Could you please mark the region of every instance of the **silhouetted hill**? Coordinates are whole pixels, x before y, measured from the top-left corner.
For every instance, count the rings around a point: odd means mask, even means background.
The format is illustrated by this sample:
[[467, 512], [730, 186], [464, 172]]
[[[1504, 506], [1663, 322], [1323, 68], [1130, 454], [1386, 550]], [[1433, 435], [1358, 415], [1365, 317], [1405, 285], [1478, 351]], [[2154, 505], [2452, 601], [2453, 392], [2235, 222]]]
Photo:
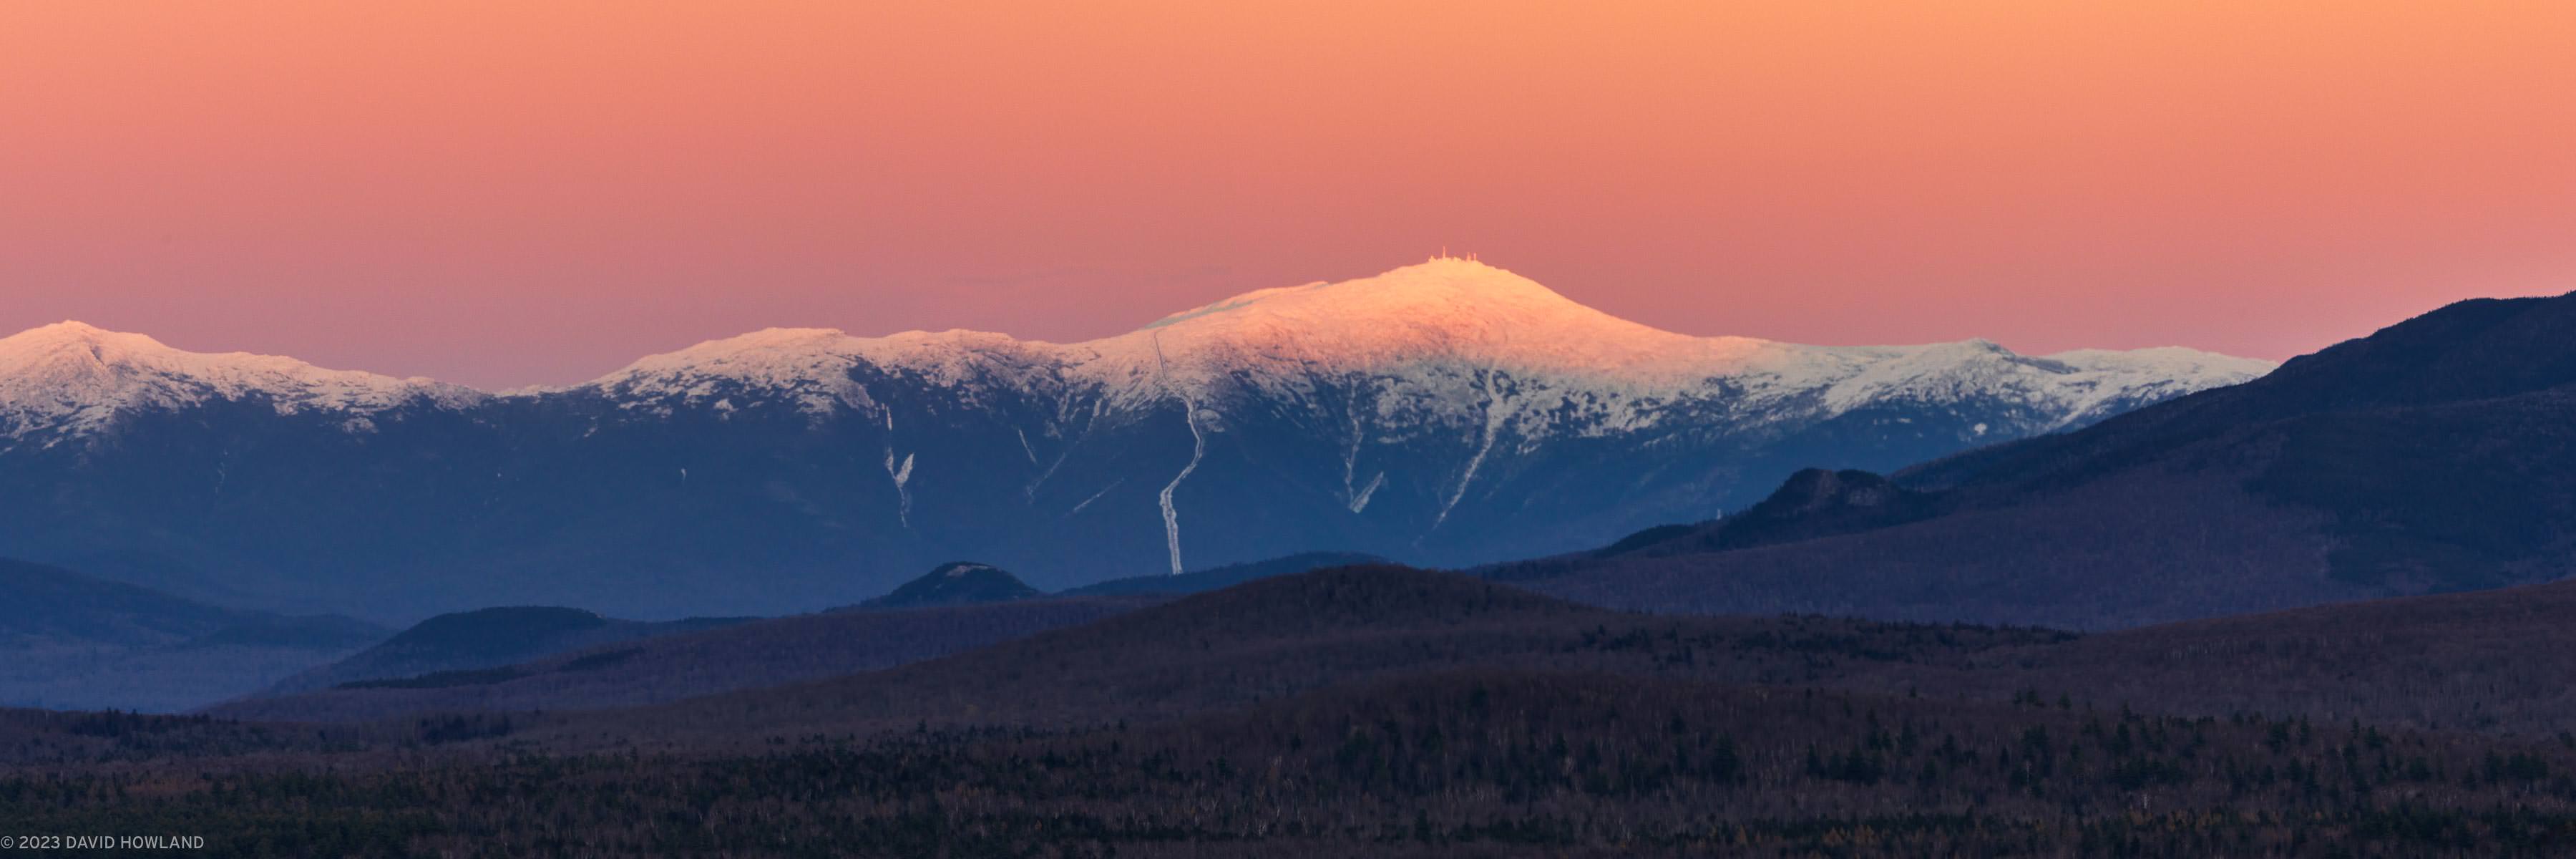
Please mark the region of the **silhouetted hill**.
[[905, 583], [886, 595], [860, 603], [862, 608], [914, 608], [984, 604], [1035, 598], [1044, 595], [1008, 572], [992, 566], [973, 562], [952, 562], [933, 569], [929, 573]]
[[580, 747], [609, 744], [724, 746], [812, 732], [869, 732], [922, 724], [1067, 726], [1165, 720], [1375, 677], [1461, 667], [1579, 669], [1765, 683], [1815, 682], [1891, 662], [1940, 661], [1994, 646], [2061, 640], [2065, 632], [1802, 618], [1649, 617], [1583, 606], [1455, 574], [1375, 565], [1335, 568], [1267, 579], [925, 662], [806, 684], [725, 694], [581, 719], [546, 737]]
[[307, 671], [278, 683], [273, 692], [313, 691], [346, 684], [400, 681], [426, 674], [492, 669], [551, 654], [603, 644], [737, 624], [752, 620], [747, 618], [698, 618], [666, 622], [643, 622], [609, 619], [588, 611], [558, 607], [503, 607], [436, 616], [343, 660]]
[[2576, 488], [2576, 371], [2576, 296], [2464, 302], [2291, 362], [2269, 377], [2148, 407], [2075, 432], [2002, 445], [1911, 468], [1892, 482], [1903, 501], [1875, 512], [1836, 505], [1742, 525], [1723, 520], [1606, 557], [1569, 556], [1491, 570], [1551, 594], [1622, 607], [1703, 612], [1809, 611], [1917, 619], [1964, 619], [2092, 628], [2129, 626], [2368, 598], [2494, 587], [2552, 580], [2576, 571]]
[[229, 718], [342, 722], [398, 718], [439, 712], [595, 709], [656, 703], [719, 692], [766, 687], [891, 667], [1109, 617], [1152, 603], [1151, 597], [1034, 599], [986, 605], [834, 612], [779, 618], [588, 646], [513, 664], [354, 682], [331, 688], [231, 701], [206, 711]]
[[1674, 554], [1692, 551], [1723, 550], [1789, 542], [1885, 527], [1935, 516], [1940, 510], [1937, 497], [1898, 486], [1881, 475], [1862, 471], [1809, 469], [1797, 473], [1772, 495], [1742, 513], [1728, 517], [1689, 538], [1655, 542], [1632, 550], [1649, 554]]
[[499, 668], [445, 672], [298, 694], [232, 702], [208, 711], [236, 718], [351, 721], [438, 712], [591, 709], [729, 692], [663, 708], [599, 716], [611, 724], [583, 735], [732, 743], [799, 726], [837, 731], [871, 730], [920, 722], [977, 724], [1024, 719], [1046, 724], [1165, 718], [1386, 673], [1465, 666], [1566, 667], [1683, 675], [1743, 682], [1814, 682], [1876, 664], [1942, 660], [1994, 646], [2062, 640], [2064, 632], [1805, 618], [1654, 618], [1584, 607], [1452, 574], [1383, 566], [1330, 569], [1268, 579], [1157, 605], [1153, 596], [1063, 598], [937, 609], [852, 611], [766, 621], [706, 632], [597, 647]]
[[1604, 559], [1672, 556], [1752, 547], [1876, 529], [1936, 516], [1942, 508], [1940, 495], [1902, 488], [1880, 474], [1851, 470], [1806, 469], [1796, 473], [1767, 499], [1736, 515], [1694, 525], [1664, 525], [1637, 531], [1606, 547], [1591, 551], [1492, 565], [1479, 571], [1485, 577], [1500, 581], [1523, 581], [1567, 574]]
[[337, 616], [289, 617], [224, 608], [50, 566], [0, 559], [0, 705], [173, 711], [239, 695], [383, 638], [388, 631], [363, 622]]
[[252, 618], [253, 614], [199, 603], [128, 584], [106, 581], [51, 566], [0, 559], [0, 604], [9, 607], [0, 614], [0, 644], [39, 641], [65, 641], [123, 645], [174, 643], [214, 633]]
[[1310, 552], [1262, 561], [1229, 565], [1176, 575], [1162, 574], [1115, 579], [1062, 591], [1063, 595], [1164, 594], [1179, 595], [1202, 593], [1265, 578], [1339, 566], [1389, 563], [1386, 559], [1366, 554], [1342, 552]]

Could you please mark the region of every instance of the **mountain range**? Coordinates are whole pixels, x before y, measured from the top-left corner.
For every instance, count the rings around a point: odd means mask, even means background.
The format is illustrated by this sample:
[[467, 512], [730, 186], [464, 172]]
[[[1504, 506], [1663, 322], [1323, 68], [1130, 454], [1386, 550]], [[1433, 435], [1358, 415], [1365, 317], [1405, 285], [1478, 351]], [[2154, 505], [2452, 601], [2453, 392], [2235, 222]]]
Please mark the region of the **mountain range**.
[[782, 613], [857, 602], [940, 560], [973, 556], [1020, 572], [1044, 589], [1329, 549], [1453, 567], [1599, 545], [1650, 524], [1702, 520], [1747, 504], [1804, 466], [1887, 470], [1978, 446], [2079, 428], [2149, 403], [2262, 376], [2270, 364], [2174, 348], [2023, 356], [1983, 340], [1908, 347], [1829, 347], [1671, 333], [1601, 314], [1501, 268], [1446, 257], [1364, 279], [1252, 291], [1100, 340], [1062, 345], [966, 331], [858, 337], [823, 329], [772, 329], [645, 358], [588, 384], [488, 393], [426, 380], [322, 369], [280, 357], [184, 353], [146, 337], [62, 322], [0, 340], [0, 556], [31, 558], [221, 604], [402, 619], [500, 604], [574, 604], [629, 617]]

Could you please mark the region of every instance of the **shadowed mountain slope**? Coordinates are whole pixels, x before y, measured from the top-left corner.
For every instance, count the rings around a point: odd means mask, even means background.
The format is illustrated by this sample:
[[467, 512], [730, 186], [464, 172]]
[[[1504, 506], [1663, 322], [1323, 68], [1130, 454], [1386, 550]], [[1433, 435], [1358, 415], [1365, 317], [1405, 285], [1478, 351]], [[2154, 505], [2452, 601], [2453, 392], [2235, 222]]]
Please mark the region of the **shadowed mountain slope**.
[[1545, 592], [1613, 606], [1695, 612], [1817, 611], [1899, 618], [1955, 618], [2087, 628], [2128, 626], [2376, 597], [2484, 588], [2557, 579], [2576, 567], [2576, 424], [2576, 341], [2562, 335], [2576, 324], [2576, 296], [2464, 302], [2291, 362], [2263, 379], [2176, 399], [2073, 432], [2003, 445], [1926, 464], [1895, 476], [1896, 503], [1863, 511], [1837, 503], [1785, 519], [1758, 513], [1665, 533], [1604, 557], [1563, 557], [1491, 570]]

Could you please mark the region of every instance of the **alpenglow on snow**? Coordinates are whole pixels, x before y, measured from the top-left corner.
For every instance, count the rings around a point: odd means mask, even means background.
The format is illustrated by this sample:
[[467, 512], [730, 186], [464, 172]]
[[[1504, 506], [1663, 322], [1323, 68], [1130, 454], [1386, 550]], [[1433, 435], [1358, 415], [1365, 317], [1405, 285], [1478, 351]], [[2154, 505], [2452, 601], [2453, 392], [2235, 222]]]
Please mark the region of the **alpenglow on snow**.
[[1827, 347], [1677, 334], [1605, 315], [1498, 267], [1446, 257], [1357, 280], [1258, 290], [1171, 315], [1121, 335], [1065, 345], [962, 330], [859, 337], [828, 329], [770, 329], [645, 358], [587, 384], [487, 394], [436, 382], [321, 369], [279, 357], [182, 353], [145, 337], [63, 323], [0, 340], [0, 501], [38, 513], [0, 524], [0, 553], [72, 562], [112, 555], [163, 587], [305, 594], [316, 608], [471, 607], [504, 597], [630, 614], [781, 611], [857, 601], [938, 562], [969, 555], [1011, 568], [1042, 588], [1333, 549], [1429, 564], [1465, 564], [1596, 546], [1643, 526], [1708, 518], [1755, 500], [1803, 466], [1886, 470], [1968, 448], [2087, 424], [2141, 405], [2262, 375], [2271, 364], [2177, 348], [2022, 356], [1987, 341], [1889, 347]]

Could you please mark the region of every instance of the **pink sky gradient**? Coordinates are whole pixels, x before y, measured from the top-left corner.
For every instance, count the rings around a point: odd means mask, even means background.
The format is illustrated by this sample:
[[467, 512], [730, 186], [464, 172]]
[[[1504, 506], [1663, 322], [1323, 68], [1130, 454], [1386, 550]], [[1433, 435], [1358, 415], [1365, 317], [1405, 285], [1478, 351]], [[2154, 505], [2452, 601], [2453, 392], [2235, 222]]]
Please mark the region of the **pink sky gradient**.
[[1447, 249], [1473, 252], [1613, 314], [1677, 331], [1839, 344], [1991, 338], [2022, 351], [2177, 344], [2279, 359], [2460, 298], [2576, 289], [2576, 64], [2566, 58], [2576, 5], [2560, 2], [1701, 2], [1652, 4], [1296, 2], [966, 3], [23, 3], [0, 5], [0, 330], [76, 318], [194, 349], [281, 352], [324, 364], [493, 386], [585, 380], [643, 354], [769, 325], [834, 326], [865, 334], [962, 326], [1065, 341], [1112, 334], [1237, 291], [1370, 274]]

